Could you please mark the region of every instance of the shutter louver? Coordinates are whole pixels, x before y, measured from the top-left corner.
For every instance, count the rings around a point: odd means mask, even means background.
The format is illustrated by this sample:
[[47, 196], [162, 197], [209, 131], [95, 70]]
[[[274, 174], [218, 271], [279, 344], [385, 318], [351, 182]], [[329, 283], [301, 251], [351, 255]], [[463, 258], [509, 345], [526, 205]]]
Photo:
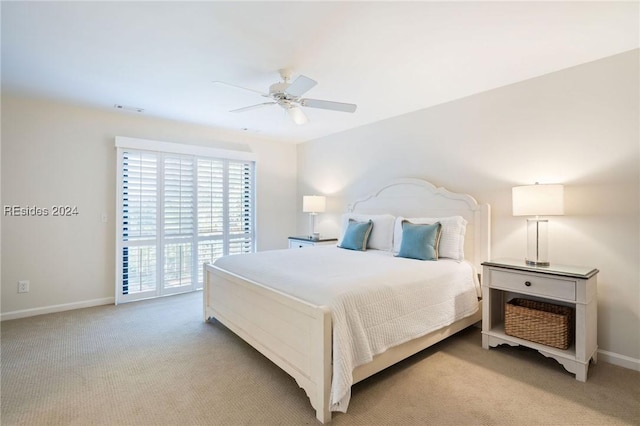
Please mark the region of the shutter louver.
[[157, 259], [155, 246], [136, 246], [132, 247], [125, 247], [123, 250], [123, 257], [126, 265], [124, 269], [126, 272], [123, 276], [126, 294], [133, 294], [152, 291], [156, 291], [156, 278], [157, 274], [156, 269], [156, 265]]
[[155, 239], [157, 229], [156, 225], [157, 215], [157, 158], [155, 154], [136, 152], [124, 152], [123, 157], [123, 207], [122, 216], [123, 220], [122, 237], [124, 241], [129, 241], [149, 239]]
[[194, 229], [194, 166], [192, 158], [184, 157], [166, 157], [164, 161], [164, 229], [166, 237], [193, 237]]
[[176, 156], [170, 156], [166, 155], [164, 161], [164, 239], [165, 243], [164, 252], [164, 288], [173, 288], [192, 285], [193, 267], [193, 241], [195, 220], [194, 215], [195, 190], [194, 179], [194, 157]]
[[122, 274], [121, 278], [122, 294], [134, 294], [156, 290], [157, 280], [156, 268], [157, 258], [156, 244], [157, 222], [157, 155], [153, 153], [137, 152], [122, 152], [122, 227], [121, 231], [122, 249]]
[[202, 288], [203, 284], [203, 263], [212, 262], [224, 255], [224, 242], [221, 238], [216, 240], [199, 241], [197, 246], [198, 254], [198, 280], [199, 288]]
[[228, 168], [229, 230], [229, 254], [233, 254], [248, 253], [253, 251], [253, 236], [254, 232], [253, 225], [254, 224], [253, 215], [254, 208], [253, 203], [253, 170], [252, 163], [246, 162], [234, 162], [230, 161]]
[[190, 241], [189, 243], [165, 244], [164, 261], [164, 288], [172, 288], [192, 285], [193, 260], [192, 255], [193, 244]]
[[224, 216], [224, 163], [220, 160], [214, 160], [198, 159], [198, 236], [222, 236], [224, 232], [225, 219]]

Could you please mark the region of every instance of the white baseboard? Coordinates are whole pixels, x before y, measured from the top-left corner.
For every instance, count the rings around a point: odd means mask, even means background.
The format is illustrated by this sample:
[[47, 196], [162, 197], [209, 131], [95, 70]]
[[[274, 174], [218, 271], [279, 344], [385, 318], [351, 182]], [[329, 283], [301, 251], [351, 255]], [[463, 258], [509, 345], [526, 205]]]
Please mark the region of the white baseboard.
[[65, 311], [103, 305], [114, 304], [116, 298], [112, 297], [107, 298], [95, 299], [77, 302], [41, 307], [8, 312], [0, 314], [0, 321], [16, 319], [29, 317], [39, 315]]
[[640, 371], [640, 359], [635, 359], [630, 357], [615, 353], [599, 349], [597, 353], [598, 355], [598, 361], [604, 361], [614, 365], [637, 371]]

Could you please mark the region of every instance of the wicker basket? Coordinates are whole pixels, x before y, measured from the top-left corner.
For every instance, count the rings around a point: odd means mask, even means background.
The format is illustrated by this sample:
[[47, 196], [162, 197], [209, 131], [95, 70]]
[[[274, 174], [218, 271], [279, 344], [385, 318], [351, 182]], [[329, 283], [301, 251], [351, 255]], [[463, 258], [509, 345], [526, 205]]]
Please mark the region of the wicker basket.
[[561, 306], [543, 302], [519, 298], [515, 298], [505, 304], [505, 334], [561, 349], [566, 349], [573, 343], [574, 315], [573, 307]]

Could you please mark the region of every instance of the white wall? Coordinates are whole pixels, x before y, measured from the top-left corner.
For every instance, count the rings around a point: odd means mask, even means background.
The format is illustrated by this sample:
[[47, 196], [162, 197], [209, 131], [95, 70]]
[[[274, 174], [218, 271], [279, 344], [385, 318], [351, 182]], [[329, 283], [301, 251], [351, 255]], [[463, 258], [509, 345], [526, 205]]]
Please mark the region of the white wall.
[[[296, 210], [296, 147], [292, 145], [246, 137], [206, 127], [150, 118], [142, 115], [81, 107], [44, 100], [2, 95], [2, 206], [11, 205], [47, 207], [60, 204], [77, 206], [79, 214], [74, 217], [2, 217], [2, 264], [1, 311], [4, 319], [17, 311], [35, 309], [34, 313], [44, 312], [40, 308], [58, 305], [80, 306], [113, 301], [115, 289], [115, 186], [116, 152], [114, 146], [115, 135], [255, 152], [257, 156], [257, 233], [258, 250], [287, 247], [287, 237], [295, 232]], [[17, 280], [30, 279], [30, 293], [17, 294]], [[102, 212], [108, 213], [108, 223], [101, 223]]]
[[[524, 258], [526, 238], [525, 219], [511, 215], [511, 187], [541, 182], [565, 184], [566, 216], [550, 218], [550, 258], [553, 263], [595, 266], [601, 271], [598, 277], [598, 340], [601, 349], [629, 362], [633, 368], [640, 367], [640, 238], [639, 54], [636, 50], [369, 125], [299, 145], [298, 150], [298, 196], [315, 193], [328, 195], [328, 213], [319, 216], [318, 227], [323, 235], [338, 235], [338, 215], [344, 211], [345, 204], [376, 189], [389, 180], [400, 177], [418, 177], [457, 192], [465, 192], [492, 206], [492, 258]], [[307, 217], [298, 214], [298, 232], [306, 232]]]

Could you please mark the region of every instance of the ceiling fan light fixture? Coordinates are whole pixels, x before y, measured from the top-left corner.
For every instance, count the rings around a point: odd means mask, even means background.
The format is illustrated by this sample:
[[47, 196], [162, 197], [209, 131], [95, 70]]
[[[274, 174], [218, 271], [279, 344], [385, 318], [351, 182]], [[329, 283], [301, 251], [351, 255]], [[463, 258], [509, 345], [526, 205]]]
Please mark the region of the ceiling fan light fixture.
[[309, 121], [301, 107], [307, 107], [327, 110], [354, 113], [358, 105], [338, 102], [314, 99], [301, 98], [301, 96], [315, 86], [317, 82], [310, 78], [303, 75], [298, 76], [292, 83], [289, 83], [291, 75], [290, 70], [279, 70], [283, 81], [270, 85], [268, 94], [255, 90], [232, 84], [219, 81], [213, 81], [216, 83], [253, 92], [271, 99], [269, 102], [239, 108], [229, 111], [236, 113], [244, 112], [265, 106], [272, 105], [278, 105], [287, 111], [291, 119], [298, 125], [303, 125]]
[[299, 107], [292, 106], [287, 109], [287, 110], [290, 116], [297, 125], [301, 125], [306, 123], [309, 121], [308, 120], [306, 116]]

